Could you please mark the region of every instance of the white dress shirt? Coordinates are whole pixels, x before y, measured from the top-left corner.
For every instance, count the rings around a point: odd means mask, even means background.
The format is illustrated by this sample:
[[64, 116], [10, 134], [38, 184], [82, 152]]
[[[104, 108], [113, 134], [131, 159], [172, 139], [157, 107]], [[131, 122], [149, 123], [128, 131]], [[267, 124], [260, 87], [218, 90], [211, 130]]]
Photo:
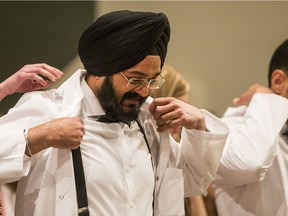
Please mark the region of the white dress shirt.
[[84, 79], [80, 85], [85, 96], [82, 102], [82, 113], [85, 114], [83, 121], [85, 128], [85, 133], [81, 145], [81, 151], [84, 169], [89, 207], [91, 215], [121, 215], [125, 216], [134, 215], [139, 215], [148, 216], [152, 215], [152, 203], [154, 184], [154, 177], [151, 160], [151, 156], [149, 152], [142, 133], [139, 130], [137, 122], [133, 121], [130, 127], [123, 123], [106, 123], [98, 122], [94, 119], [88, 117], [91, 115], [98, 115], [104, 113], [93, 93], [87, 85]]

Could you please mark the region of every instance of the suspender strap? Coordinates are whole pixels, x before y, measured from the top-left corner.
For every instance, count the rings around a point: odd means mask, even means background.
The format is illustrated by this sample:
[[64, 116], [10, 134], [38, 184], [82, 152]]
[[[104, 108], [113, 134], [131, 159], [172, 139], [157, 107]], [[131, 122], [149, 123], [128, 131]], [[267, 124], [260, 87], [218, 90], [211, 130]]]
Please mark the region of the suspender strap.
[[[81, 216], [89, 216], [89, 211], [87, 198], [87, 194], [85, 180], [83, 165], [80, 147], [76, 148], [78, 149], [72, 150], [73, 163], [74, 169], [74, 175], [76, 188], [78, 207], [78, 215]], [[137, 121], [136, 121], [140, 129], [140, 131], [143, 135], [149, 152], [151, 154], [151, 151], [148, 141], [143, 128], [141, 124]], [[154, 202], [153, 200], [152, 207], [152, 211], [154, 211]], [[152, 165], [153, 167], [152, 155], [151, 155], [151, 159]]]
[[[149, 145], [148, 140], [145, 133], [144, 129], [138, 120], [136, 120], [137, 123], [139, 127], [140, 131], [143, 135], [146, 145], [151, 156], [152, 158], [151, 149]], [[153, 163], [152, 164], [153, 166]]]
[[89, 216], [89, 211], [87, 198], [87, 194], [85, 180], [83, 165], [81, 154], [80, 147], [76, 148], [78, 149], [72, 150], [73, 163], [74, 169], [74, 175], [76, 188], [78, 207], [78, 215], [81, 216]]

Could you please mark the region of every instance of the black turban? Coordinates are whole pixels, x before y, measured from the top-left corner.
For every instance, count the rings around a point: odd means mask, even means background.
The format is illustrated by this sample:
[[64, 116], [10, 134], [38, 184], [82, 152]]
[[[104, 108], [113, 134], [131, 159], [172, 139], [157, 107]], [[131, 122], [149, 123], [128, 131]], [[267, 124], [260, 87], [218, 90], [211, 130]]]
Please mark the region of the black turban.
[[169, 22], [165, 14], [161, 13], [145, 12], [134, 12], [126, 10], [111, 12], [100, 17], [87, 29], [83, 33], [79, 41], [78, 53], [83, 64], [88, 73], [99, 76], [108, 76], [132, 67], [144, 59], [148, 55], [159, 55], [161, 59], [161, 67], [163, 66], [167, 51], [167, 45], [170, 38], [170, 27]]

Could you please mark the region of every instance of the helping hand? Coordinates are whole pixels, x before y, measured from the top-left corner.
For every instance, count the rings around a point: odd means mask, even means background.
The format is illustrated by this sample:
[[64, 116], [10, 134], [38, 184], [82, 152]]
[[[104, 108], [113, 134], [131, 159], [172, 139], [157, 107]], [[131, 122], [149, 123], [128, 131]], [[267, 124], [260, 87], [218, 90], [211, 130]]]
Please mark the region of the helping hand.
[[[51, 81], [54, 82], [61, 78], [63, 74], [60, 70], [44, 63], [42, 64], [34, 64], [26, 65], [19, 70], [14, 74], [8, 78], [2, 83], [1, 91], [8, 95], [12, 94], [16, 92], [21, 93], [47, 88], [50, 84]], [[41, 77], [48, 77], [46, 78], [50, 80], [45, 80]]]
[[234, 98], [233, 101], [234, 106], [249, 105], [250, 102], [252, 98], [255, 93], [272, 93], [274, 92], [270, 89], [264, 86], [259, 84], [260, 83], [255, 83], [245, 92], [239, 97]]

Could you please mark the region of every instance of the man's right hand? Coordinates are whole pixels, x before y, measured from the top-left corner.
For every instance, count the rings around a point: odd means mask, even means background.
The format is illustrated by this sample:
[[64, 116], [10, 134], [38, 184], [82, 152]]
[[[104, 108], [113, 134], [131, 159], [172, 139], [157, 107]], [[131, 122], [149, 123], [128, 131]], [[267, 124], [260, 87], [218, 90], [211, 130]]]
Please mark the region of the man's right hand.
[[77, 117], [65, 117], [56, 119], [29, 129], [27, 137], [28, 138], [29, 146], [32, 155], [44, 149], [51, 147], [62, 149], [75, 149], [79, 146], [84, 135], [85, 131], [81, 118]]

